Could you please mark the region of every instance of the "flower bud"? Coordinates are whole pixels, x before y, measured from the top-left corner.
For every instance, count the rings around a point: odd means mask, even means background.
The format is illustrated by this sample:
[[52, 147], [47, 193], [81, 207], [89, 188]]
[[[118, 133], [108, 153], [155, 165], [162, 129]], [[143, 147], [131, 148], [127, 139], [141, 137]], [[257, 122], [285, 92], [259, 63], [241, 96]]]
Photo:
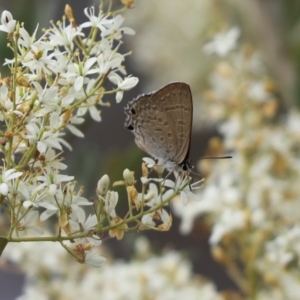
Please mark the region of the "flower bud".
[[9, 11], [5, 10], [2, 13], [1, 17], [1, 21], [2, 25], [0, 25], [0, 31], [3, 31], [8, 33], [8, 34], [12, 33], [15, 29], [17, 21], [13, 19], [13, 17], [11, 13]]
[[128, 8], [132, 8], [136, 1], [137, 0], [121, 0], [122, 3]]
[[97, 194], [101, 195], [102, 196], [106, 195], [107, 192], [109, 188], [110, 182], [110, 180], [107, 174], [105, 174], [105, 176], [104, 174], [98, 182], [97, 185]]
[[132, 172], [128, 169], [125, 169], [123, 173], [123, 177], [126, 183], [126, 184], [130, 186], [134, 184], [135, 180], [134, 179], [134, 172]]

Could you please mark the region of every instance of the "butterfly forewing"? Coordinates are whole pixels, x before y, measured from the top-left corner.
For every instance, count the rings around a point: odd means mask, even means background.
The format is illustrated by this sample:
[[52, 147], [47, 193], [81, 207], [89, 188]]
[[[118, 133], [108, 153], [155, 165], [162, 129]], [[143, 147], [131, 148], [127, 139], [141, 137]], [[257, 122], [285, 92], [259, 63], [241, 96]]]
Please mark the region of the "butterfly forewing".
[[193, 110], [191, 93], [189, 85], [179, 82], [175, 82], [167, 85], [154, 93], [142, 95], [130, 102], [125, 109], [127, 116], [126, 123], [126, 127], [134, 132], [136, 144], [143, 150], [154, 157], [166, 161], [172, 161], [178, 165], [185, 163], [188, 158], [190, 143]]

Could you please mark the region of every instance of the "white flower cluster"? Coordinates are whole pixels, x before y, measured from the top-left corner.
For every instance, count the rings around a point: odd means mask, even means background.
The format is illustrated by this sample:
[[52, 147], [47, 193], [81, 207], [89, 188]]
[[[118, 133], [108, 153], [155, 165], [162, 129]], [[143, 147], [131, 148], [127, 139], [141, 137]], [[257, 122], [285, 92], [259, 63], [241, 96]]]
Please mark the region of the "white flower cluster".
[[[124, 180], [114, 183], [125, 186], [128, 194], [128, 212], [122, 219], [115, 210], [120, 196], [117, 192], [110, 189], [110, 180], [108, 175], [104, 175], [97, 183], [97, 198], [92, 203], [82, 196], [83, 189], [75, 190], [74, 177], [60, 174], [67, 167], [61, 162], [60, 155], [63, 146], [69, 146], [63, 138], [63, 132], [66, 128], [79, 137], [84, 134], [75, 126], [84, 122], [84, 116], [88, 111], [94, 120], [101, 121], [97, 106], [106, 104], [102, 101], [103, 95], [116, 93], [117, 102], [121, 101], [123, 93], [137, 84], [138, 79], [130, 76], [124, 78], [125, 69], [122, 65], [125, 56], [118, 52], [122, 35], [135, 33], [130, 29], [122, 26], [124, 17], [110, 13], [96, 13], [94, 7], [83, 10], [89, 20], [81, 25], [76, 24], [71, 8], [68, 4], [65, 10], [66, 18], [54, 25], [40, 38], [36, 39], [36, 30], [32, 36], [16, 21], [7, 10], [2, 13], [2, 23], [0, 30], [7, 32], [14, 58], [6, 61], [12, 72], [11, 78], [2, 79], [0, 89], [0, 119], [7, 127], [1, 133], [0, 147], [5, 160], [0, 181], [1, 202], [7, 206], [12, 221], [6, 241], [10, 242], [31, 241], [56, 241], [79, 261], [94, 266], [101, 266], [106, 259], [98, 255], [94, 247], [101, 244], [101, 239], [97, 234], [104, 235], [108, 232], [111, 237], [121, 239], [127, 230], [138, 230], [151, 229], [161, 231], [169, 230], [172, 223], [172, 216], [165, 208], [175, 196], [180, 195], [183, 202], [187, 204], [188, 198], [199, 199], [192, 192], [196, 184], [190, 184], [190, 178], [184, 174], [176, 174], [176, 181], [162, 178], [163, 167], [157, 167], [152, 159], [145, 159], [146, 164], [143, 165], [142, 192], [138, 192], [135, 186], [136, 182], [132, 172], [127, 169], [123, 173]], [[43, 232], [49, 219], [54, 216], [58, 219], [59, 226], [56, 235], [52, 236]], [[106, 91], [103, 86], [107, 79], [117, 86], [114, 90]], [[160, 178], [148, 178], [149, 169], [156, 168]]]
[[[180, 253], [173, 251], [166, 251], [157, 257], [150, 253], [149, 241], [143, 238], [138, 238], [135, 243], [135, 258], [128, 262], [118, 261], [105, 264], [100, 270], [79, 264], [73, 264], [60, 247], [45, 243], [32, 247], [27, 243], [23, 243], [18, 249], [9, 245], [9, 251], [5, 253], [4, 258], [9, 255], [9, 260], [20, 266], [22, 270], [26, 271], [25, 285], [23, 289], [23, 295], [17, 298], [18, 300], [41, 299], [50, 299], [54, 294], [57, 299], [79, 299], [83, 298], [92, 300], [101, 298], [115, 300], [134, 300], [147, 299], [150, 294], [152, 299], [160, 299], [179, 300], [187, 297], [192, 300], [204, 299], [225, 300], [224, 296], [218, 295], [215, 286], [199, 276], [193, 276], [191, 265]], [[40, 276], [45, 270], [49, 270], [47, 276]], [[37, 261], [36, 257], [43, 257]]]
[[[215, 257], [228, 268], [239, 288], [249, 295], [257, 295], [256, 299], [266, 299], [269, 292], [269, 299], [298, 299], [300, 288], [299, 216], [300, 204], [299, 198], [300, 192], [300, 141], [299, 137], [300, 113], [292, 107], [282, 115], [279, 100], [275, 96], [275, 84], [267, 76], [262, 62], [255, 51], [245, 48], [244, 51], [227, 52], [226, 61], [220, 59], [211, 78], [211, 90], [206, 95], [207, 102], [204, 115], [215, 122], [223, 121], [219, 128], [224, 140], [215, 137], [210, 141], [207, 154], [220, 153], [225, 149], [233, 151], [233, 159], [215, 164], [208, 161], [202, 161], [200, 167], [204, 173], [208, 174], [205, 187], [200, 192], [201, 202], [193, 202], [184, 207], [180, 201], [174, 203], [174, 210], [182, 220], [181, 229], [184, 234], [189, 233], [200, 215], [205, 215], [207, 220], [212, 227], [212, 232], [209, 240]], [[218, 49], [219, 43], [209, 43], [209, 50], [222, 56]]]
[[[144, 230], [149, 229], [161, 231], [166, 231], [170, 229], [172, 222], [172, 217], [169, 211], [163, 207], [169, 206], [170, 201], [177, 196], [181, 196], [182, 202], [187, 203], [188, 199], [199, 200], [199, 198], [192, 192], [192, 188], [195, 189], [195, 185], [201, 184], [202, 180], [190, 185], [190, 178], [186, 176], [181, 176], [177, 174], [175, 181], [162, 177], [164, 170], [164, 166], [157, 166], [154, 160], [150, 158], [143, 158], [144, 162], [142, 166], [143, 175], [140, 180], [142, 184], [142, 192], [139, 193], [136, 187], [136, 181], [134, 177], [134, 173], [127, 169], [124, 170], [123, 175], [124, 180], [120, 181], [114, 182], [113, 186], [124, 185], [127, 191], [129, 211], [125, 214], [125, 218], [121, 218], [117, 213], [115, 209], [117, 205], [119, 197], [118, 193], [109, 189], [110, 181], [108, 175], [104, 175], [98, 182], [97, 189], [98, 200], [95, 204], [99, 211], [104, 213], [109, 224], [111, 224], [107, 227], [102, 227], [101, 231], [109, 230], [109, 235], [118, 239], [123, 239], [124, 231], [131, 230]], [[149, 173], [154, 170], [158, 173], [159, 178], [149, 177]], [[129, 223], [133, 224], [132, 227], [128, 227]]]
[[[180, 195], [181, 201], [185, 206], [189, 200], [198, 201], [201, 199], [194, 194], [191, 189], [196, 189], [200, 187], [203, 180], [190, 184], [190, 180], [187, 176], [182, 176], [174, 171], [175, 177], [175, 181], [168, 179], [163, 178], [159, 179], [150, 179], [146, 176], [142, 177], [141, 180], [144, 184], [149, 184], [149, 189], [146, 195], [140, 194], [138, 195], [138, 199], [143, 202], [146, 201], [146, 206], [150, 207], [157, 207], [161, 203], [167, 204], [170, 202], [166, 199], [171, 199], [178, 194]], [[151, 213], [144, 215], [142, 219], [142, 223], [151, 227], [156, 226], [154, 221], [158, 215], [161, 220], [165, 224], [171, 223], [171, 215], [164, 209], [162, 208], [158, 211], [156, 210]], [[148, 168], [158, 168], [158, 172], [163, 173], [163, 169], [159, 169], [154, 160], [150, 158], [143, 158]], [[161, 187], [160, 192], [156, 184], [150, 182], [153, 181], [159, 182]]]
[[[121, 102], [124, 92], [134, 87], [138, 82], [138, 77], [127, 76], [123, 64], [126, 54], [119, 53], [119, 48], [123, 34], [134, 34], [133, 30], [122, 26], [124, 19], [121, 15], [114, 14], [110, 11], [97, 13], [94, 7], [84, 9], [88, 21], [82, 24], [76, 24], [71, 7], [67, 4], [63, 21], [53, 25], [40, 38], [36, 37], [38, 26], [32, 35], [7, 11], [2, 11], [0, 30], [7, 33], [10, 48], [14, 55], [12, 59], [6, 59], [5, 63], [10, 69], [12, 76], [0, 79], [0, 148], [4, 163], [1, 168], [0, 185], [0, 202], [11, 222], [11, 226], [8, 230], [7, 240], [11, 242], [24, 240], [59, 241], [68, 251], [77, 253], [76, 257], [81, 261], [98, 266], [102, 264], [104, 259], [92, 255], [91, 247], [102, 242], [94, 233], [100, 221], [96, 212], [87, 216], [82, 207], [94, 204], [82, 196], [82, 189], [75, 191], [74, 176], [59, 174], [67, 166], [61, 162], [60, 155], [64, 146], [71, 148], [63, 137], [66, 129], [78, 137], [83, 137], [83, 133], [76, 126], [84, 122], [84, 117], [88, 112], [95, 121], [101, 121], [98, 106], [108, 105], [101, 100], [105, 95], [115, 93], [117, 102]], [[56, 236], [44, 236], [43, 229], [47, 220], [54, 215], [59, 219], [59, 230]], [[104, 85], [108, 81], [116, 85], [112, 90], [105, 90]], [[68, 247], [63, 242], [68, 240], [73, 240]], [[32, 233], [34, 237], [27, 237]]]

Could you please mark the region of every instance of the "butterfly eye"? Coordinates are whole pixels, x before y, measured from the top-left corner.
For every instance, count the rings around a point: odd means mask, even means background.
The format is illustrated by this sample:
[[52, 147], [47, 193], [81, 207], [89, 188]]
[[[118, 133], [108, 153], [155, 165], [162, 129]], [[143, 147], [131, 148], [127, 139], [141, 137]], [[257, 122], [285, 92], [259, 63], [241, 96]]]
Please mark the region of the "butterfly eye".
[[136, 114], [136, 110], [133, 108], [131, 108], [131, 112], [134, 116]]
[[128, 128], [126, 129], [130, 130], [134, 130], [134, 127], [131, 125], [130, 125], [126, 127]]

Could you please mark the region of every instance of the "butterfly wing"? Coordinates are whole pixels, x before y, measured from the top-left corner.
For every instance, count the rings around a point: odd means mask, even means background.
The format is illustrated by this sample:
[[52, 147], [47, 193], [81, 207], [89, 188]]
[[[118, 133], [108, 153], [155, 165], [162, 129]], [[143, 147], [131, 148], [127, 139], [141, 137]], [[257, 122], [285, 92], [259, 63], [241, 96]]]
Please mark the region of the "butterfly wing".
[[179, 165], [185, 163], [188, 157], [189, 153], [193, 111], [191, 91], [189, 85], [179, 82], [175, 82], [167, 85], [156, 92], [142, 95], [128, 104], [125, 110], [127, 117], [125, 126], [134, 132], [136, 144], [143, 150], [154, 157], [166, 161], [172, 161]]

